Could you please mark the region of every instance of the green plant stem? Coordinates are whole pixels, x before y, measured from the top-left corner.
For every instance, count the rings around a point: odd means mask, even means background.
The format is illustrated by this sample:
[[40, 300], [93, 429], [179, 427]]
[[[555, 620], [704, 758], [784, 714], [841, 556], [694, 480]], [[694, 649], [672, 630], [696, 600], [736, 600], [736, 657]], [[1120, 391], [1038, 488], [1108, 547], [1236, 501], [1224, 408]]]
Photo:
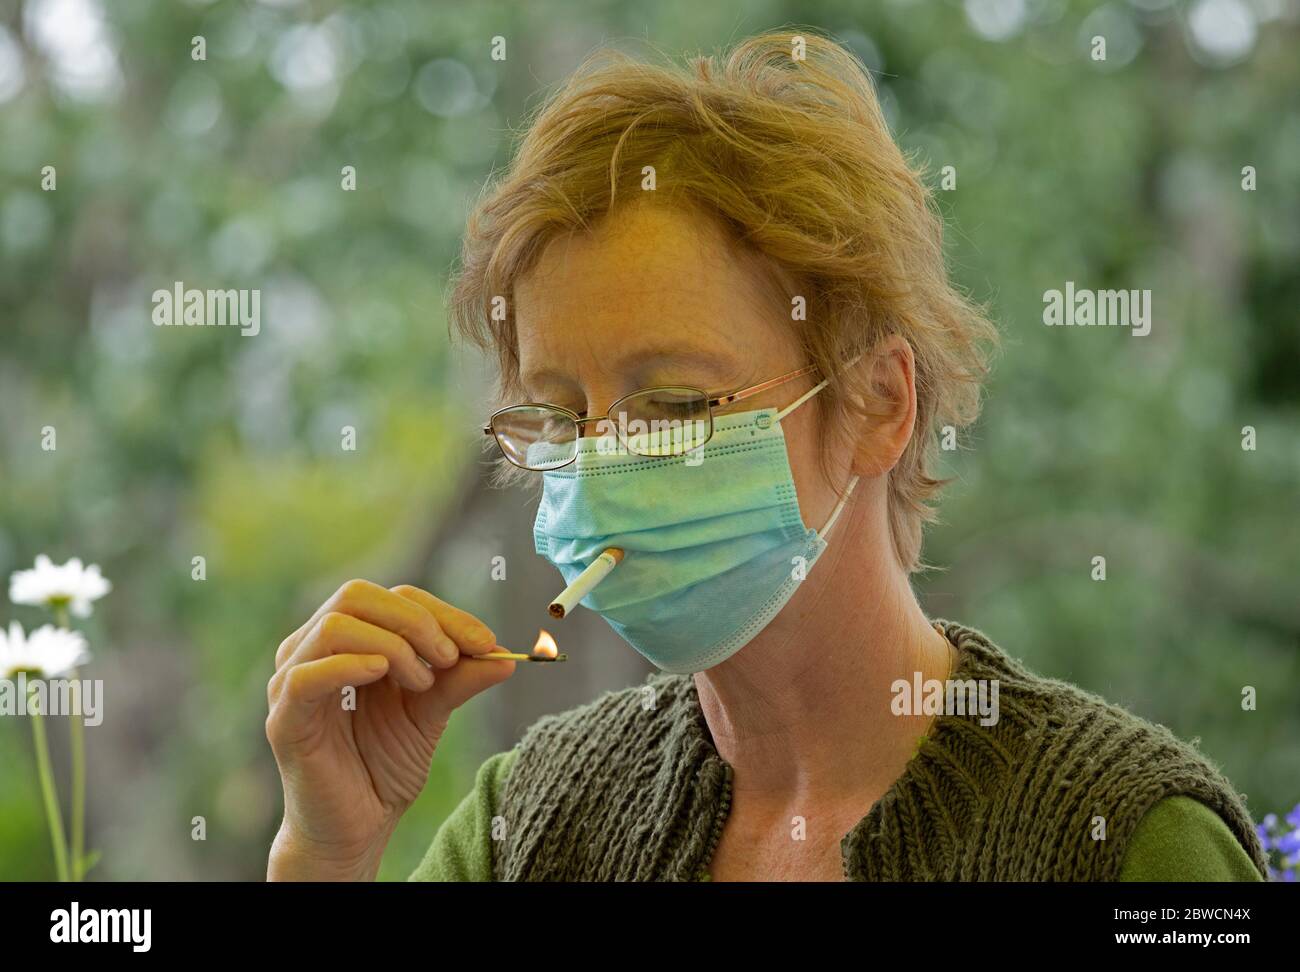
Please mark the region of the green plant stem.
[[85, 802], [85, 763], [84, 718], [81, 711], [81, 689], [78, 670], [72, 669], [69, 676], [72, 681], [71, 697], [74, 704], [74, 712], [70, 717], [71, 774], [72, 778], [72, 818], [71, 881], [79, 882], [84, 874]]
[[[84, 719], [81, 708], [81, 690], [79, 672], [74, 667], [69, 674], [73, 704], [73, 713], [69, 715], [70, 765], [72, 784], [72, 801], [71, 824], [72, 835], [71, 856], [71, 880], [78, 883], [84, 874], [85, 846], [85, 748]], [[69, 611], [66, 606], [54, 607], [55, 622], [62, 628], [71, 631]]]
[[33, 710], [30, 714], [37, 760], [38, 771], [44, 804], [52, 840], [56, 866], [59, 881], [68, 881], [68, 864], [66, 843], [56, 789], [50, 762], [48, 747], [44, 724], [44, 714]]

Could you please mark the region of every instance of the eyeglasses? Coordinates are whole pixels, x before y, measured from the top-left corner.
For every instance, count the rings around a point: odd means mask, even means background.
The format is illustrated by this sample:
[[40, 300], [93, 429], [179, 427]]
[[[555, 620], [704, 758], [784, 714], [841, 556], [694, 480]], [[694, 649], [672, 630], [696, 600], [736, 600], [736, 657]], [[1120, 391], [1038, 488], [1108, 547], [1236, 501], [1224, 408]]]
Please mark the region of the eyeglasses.
[[713, 410], [743, 400], [800, 377], [815, 373], [818, 367], [811, 365], [730, 393], [714, 396], [691, 386], [659, 386], [636, 391], [612, 403], [604, 416], [583, 417], [568, 409], [548, 404], [526, 403], [508, 406], [493, 413], [482, 432], [493, 437], [507, 461], [529, 471], [545, 471], [563, 467], [576, 459], [583, 426], [593, 422], [605, 423], [598, 433], [606, 438], [597, 449], [613, 448], [613, 441], [632, 454], [651, 457], [678, 456], [704, 445], [713, 435]]

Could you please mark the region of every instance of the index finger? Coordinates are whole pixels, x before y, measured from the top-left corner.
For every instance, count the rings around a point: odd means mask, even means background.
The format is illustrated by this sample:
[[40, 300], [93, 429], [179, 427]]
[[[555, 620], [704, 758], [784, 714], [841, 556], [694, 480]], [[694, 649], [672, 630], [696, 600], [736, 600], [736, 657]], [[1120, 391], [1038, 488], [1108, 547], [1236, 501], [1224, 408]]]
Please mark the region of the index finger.
[[419, 603], [399, 596], [378, 584], [363, 580], [354, 580], [346, 583], [320, 607], [308, 624], [312, 625], [324, 615], [333, 612], [347, 614], [390, 631], [404, 638], [421, 657], [437, 667], [444, 668], [454, 664], [459, 656], [458, 646], [442, 629], [436, 618]]
[[482, 654], [496, 649], [495, 635], [486, 625], [472, 614], [449, 604], [426, 591], [412, 585], [399, 585], [393, 588], [392, 592], [416, 603], [432, 614], [444, 632], [455, 641], [463, 653], [471, 655]]

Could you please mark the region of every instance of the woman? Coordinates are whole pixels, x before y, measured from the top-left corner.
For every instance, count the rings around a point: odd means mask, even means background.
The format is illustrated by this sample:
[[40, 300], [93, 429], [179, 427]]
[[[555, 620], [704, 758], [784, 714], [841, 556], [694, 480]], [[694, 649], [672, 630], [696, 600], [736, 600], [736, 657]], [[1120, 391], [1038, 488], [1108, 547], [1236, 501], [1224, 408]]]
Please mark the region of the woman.
[[[1033, 675], [972, 629], [926, 619], [910, 586], [937, 481], [932, 474], [937, 435], [973, 421], [992, 327], [947, 283], [938, 221], [923, 185], [892, 142], [864, 69], [840, 46], [813, 36], [768, 35], [740, 44], [723, 63], [701, 58], [688, 73], [607, 56], [586, 65], [535, 119], [512, 166], [471, 217], [452, 309], [459, 327], [499, 361], [503, 405], [488, 425], [510, 472], [542, 481], [536, 547], [570, 579], [610, 545], [625, 550], [624, 562], [584, 601], [662, 671], [643, 684], [536, 723], [516, 748], [486, 761], [471, 793], [438, 832], [414, 878], [465, 880], [1117, 880], [1259, 880], [1266, 865], [1242, 800], [1209, 762], [1168, 733], [1071, 686]], [[372, 879], [399, 816], [422, 790], [441, 733], [458, 705], [513, 674], [512, 661], [466, 661], [496, 645], [484, 623], [424, 591], [349, 582], [279, 647], [267, 730], [283, 775], [286, 809], [268, 864], [271, 879]], [[355, 712], [337, 702], [346, 686], [359, 686]]]

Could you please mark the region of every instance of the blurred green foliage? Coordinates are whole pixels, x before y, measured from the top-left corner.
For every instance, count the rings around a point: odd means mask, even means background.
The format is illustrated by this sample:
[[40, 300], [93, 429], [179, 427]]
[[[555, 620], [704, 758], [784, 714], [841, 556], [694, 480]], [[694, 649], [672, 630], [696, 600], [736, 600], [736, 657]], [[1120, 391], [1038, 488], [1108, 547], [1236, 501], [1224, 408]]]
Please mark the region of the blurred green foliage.
[[[1300, 259], [1300, 35], [1294, 3], [1031, 0], [697, 3], [312, 3], [6, 1], [0, 16], [0, 575], [29, 564], [38, 552], [99, 562], [116, 587], [87, 628], [110, 708], [104, 726], [90, 732], [92, 844], [106, 851], [95, 878], [259, 878], [278, 819], [279, 785], [262, 729], [273, 649], [339, 582], [356, 575], [432, 583], [443, 547], [455, 544], [464, 495], [477, 490], [482, 364], [452, 352], [446, 334], [442, 292], [469, 204], [536, 99], [602, 41], [690, 52], [784, 24], [811, 24], [849, 44], [873, 70], [899, 141], [931, 170], [956, 166], [957, 190], [942, 193], [955, 277], [990, 308], [1006, 336], [983, 420], [954, 461], [943, 526], [931, 531], [922, 591], [928, 610], [985, 629], [1010, 652], [1200, 741], [1263, 816], [1300, 798], [1300, 545], [1297, 541]], [[53, 874], [25, 724], [0, 725], [0, 878], [45, 878]], [[488, 713], [477, 708], [450, 730], [427, 791], [397, 834], [382, 876], [403, 878], [473, 777]], [[1042, 293], [1071, 280], [1093, 288], [1151, 288], [1156, 306], [1152, 334], [1042, 327]], [[264, 332], [152, 326], [150, 293], [179, 279], [188, 286], [262, 288]], [[485, 618], [511, 609], [485, 577], [451, 582]], [[504, 530], [527, 531], [531, 511], [518, 494], [482, 499]], [[517, 737], [517, 719], [500, 715], [493, 739]], [[1087, 57], [1095, 33], [1109, 39], [1105, 64]], [[1241, 711], [1242, 686], [1259, 688], [1259, 711]], [[342, 426], [357, 428], [357, 451], [339, 450]], [[194, 815], [207, 817], [207, 842], [189, 839]], [[492, 36], [507, 38], [507, 60], [489, 59]], [[57, 451], [40, 450], [42, 427], [57, 428]], [[1089, 579], [1095, 555], [1107, 557], [1108, 580]], [[1258, 191], [1241, 190], [1244, 165], [1257, 168]], [[45, 165], [57, 167], [57, 192], [40, 189]], [[206, 556], [208, 580], [191, 580], [193, 556]], [[345, 165], [357, 168], [356, 192], [339, 189]], [[1240, 449], [1244, 425], [1257, 429], [1258, 450]], [[191, 59], [193, 37], [205, 37], [207, 60]]]

